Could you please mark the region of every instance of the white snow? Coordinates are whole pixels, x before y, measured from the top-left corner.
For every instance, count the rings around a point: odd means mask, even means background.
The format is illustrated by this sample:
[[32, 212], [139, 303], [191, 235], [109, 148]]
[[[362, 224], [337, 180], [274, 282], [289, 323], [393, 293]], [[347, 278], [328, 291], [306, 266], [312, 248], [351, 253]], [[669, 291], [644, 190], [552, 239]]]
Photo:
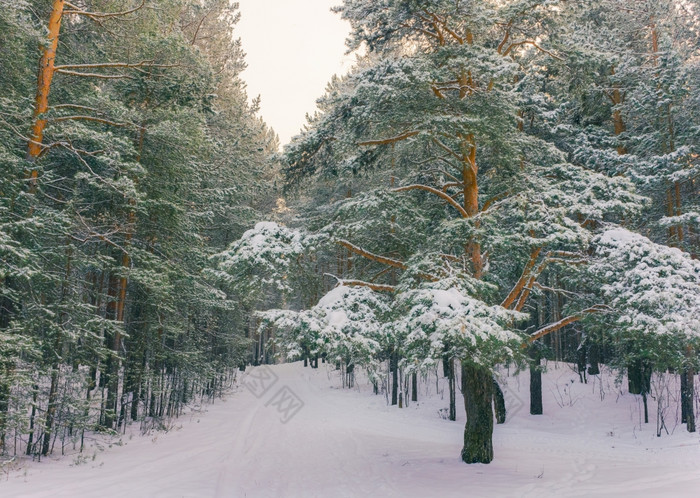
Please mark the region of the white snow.
[[645, 237], [622, 228], [615, 228], [605, 232], [593, 240], [599, 256], [588, 268], [592, 275], [604, 283], [601, 287], [609, 305], [618, 310], [617, 324], [624, 328], [645, 334], [673, 334], [692, 338], [700, 336], [700, 263], [678, 249], [655, 243]]
[[[102, 452], [89, 449], [87, 462], [75, 466], [76, 455], [25, 464], [0, 479], [0, 496], [17, 497], [362, 497], [374, 496], [407, 498], [436, 496], [517, 497], [696, 497], [700, 488], [700, 435], [687, 433], [685, 427], [672, 421], [677, 414], [674, 404], [665, 413], [670, 434], [656, 437], [656, 406], [650, 397], [650, 424], [642, 423], [640, 397], [627, 394], [625, 385], [615, 386], [613, 373], [593, 377], [584, 385], [567, 364], [550, 364], [543, 383], [545, 416], [528, 415], [528, 372], [516, 376], [501, 375], [510, 418], [494, 430], [495, 461], [488, 465], [465, 465], [459, 459], [464, 421], [464, 408], [458, 404], [458, 421], [451, 422], [438, 417], [438, 410], [447, 406], [447, 393], [437, 394], [434, 374], [422, 385], [418, 402], [403, 409], [387, 406], [384, 395], [372, 395], [370, 386], [362, 379], [355, 390], [340, 390], [339, 374], [326, 365], [315, 371], [296, 363], [270, 367], [278, 381], [258, 399], [241, 384], [249, 385], [266, 367], [250, 368], [233, 394], [202, 412], [180, 419], [176, 430], [132, 438]], [[300, 410], [286, 423], [281, 423], [276, 394], [284, 386], [304, 403]], [[659, 390], [676, 377], [655, 377], [653, 389]], [[669, 392], [678, 392], [675, 384]]]

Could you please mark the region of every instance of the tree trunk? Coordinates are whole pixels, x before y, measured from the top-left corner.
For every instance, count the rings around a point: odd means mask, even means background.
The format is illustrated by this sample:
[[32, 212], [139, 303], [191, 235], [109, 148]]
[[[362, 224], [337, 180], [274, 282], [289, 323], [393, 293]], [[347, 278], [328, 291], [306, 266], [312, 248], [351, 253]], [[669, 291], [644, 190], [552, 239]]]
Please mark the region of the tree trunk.
[[9, 361], [7, 366], [2, 366], [0, 372], [1, 372], [0, 379], [0, 453], [3, 453], [5, 448], [6, 424], [7, 415], [9, 410], [10, 388], [10, 374]]
[[[469, 217], [473, 217], [479, 213], [478, 190], [477, 176], [478, 168], [476, 161], [476, 152], [477, 148], [476, 141], [473, 135], [463, 136], [461, 141], [462, 155], [465, 159], [462, 165], [462, 178], [464, 203], [463, 206]], [[477, 240], [473, 239], [467, 244], [466, 251], [471, 260], [473, 275], [475, 278], [480, 279], [483, 272], [483, 264], [480, 244]], [[476, 225], [478, 228], [478, 221]]]
[[686, 401], [687, 391], [688, 378], [685, 371], [681, 371], [680, 376], [679, 374], [680, 380], [681, 402], [681, 423], [687, 423], [687, 411], [688, 405]]
[[632, 394], [650, 393], [651, 370], [650, 366], [645, 362], [641, 360], [636, 360], [628, 366], [628, 389], [631, 395]]
[[494, 393], [493, 397], [496, 420], [497, 424], [501, 424], [505, 423], [506, 419], [506, 409], [504, 396], [502, 391], [498, 383], [494, 377], [493, 382], [493, 387]]
[[[27, 154], [29, 160], [33, 161], [38, 158], [42, 150], [43, 134], [47, 121], [43, 115], [48, 111], [48, 102], [52, 80], [55, 72], [54, 66], [65, 3], [64, 0], [54, 0], [48, 26], [48, 45], [41, 46], [41, 56], [39, 64], [37, 87], [33, 117], [33, 122]], [[37, 175], [37, 169], [31, 169], [31, 188], [35, 190]]]
[[493, 378], [488, 369], [471, 364], [466, 363], [462, 364], [462, 381], [467, 419], [464, 434], [464, 446], [461, 453], [462, 460], [467, 463], [489, 463], [493, 458], [492, 436], [493, 432], [493, 412], [492, 408], [493, 386]]
[[47, 410], [45, 427], [41, 454], [44, 456], [48, 455], [55, 416], [58, 393], [58, 387], [59, 371], [57, 365], [53, 370], [51, 376], [51, 381], [48, 404]]
[[416, 402], [417, 402], [418, 398], [418, 394], [417, 393], [418, 391], [417, 386], [418, 380], [417, 373], [413, 371], [412, 378], [412, 390], [411, 401]]
[[600, 374], [599, 363], [599, 347], [596, 343], [591, 343], [588, 348], [588, 375], [596, 375]]
[[398, 353], [394, 351], [391, 355], [390, 362], [390, 367], [392, 374], [392, 398], [391, 405], [397, 405], [398, 401]]
[[[626, 126], [620, 109], [618, 108], [612, 112], [612, 115], [614, 127], [614, 132], [617, 137], [626, 131]], [[608, 95], [614, 106], [619, 106], [624, 102], [624, 97], [618, 85], [614, 84], [612, 94]], [[617, 147], [618, 156], [627, 154], [627, 149], [621, 142]], [[611, 75], [615, 76], [615, 68], [611, 67]]]
[[694, 373], [691, 367], [681, 372], [681, 378], [685, 377], [685, 381], [682, 386], [681, 391], [681, 402], [685, 407], [685, 420], [688, 432], [696, 432], [694, 405]]
[[532, 360], [530, 364], [530, 415], [539, 415], [543, 414], [542, 388], [541, 358], [538, 351], [535, 354], [531, 353], [532, 356]]
[[32, 403], [32, 407], [30, 416], [29, 433], [26, 454], [32, 455], [35, 421], [37, 401], [39, 386], [36, 384], [33, 385]]

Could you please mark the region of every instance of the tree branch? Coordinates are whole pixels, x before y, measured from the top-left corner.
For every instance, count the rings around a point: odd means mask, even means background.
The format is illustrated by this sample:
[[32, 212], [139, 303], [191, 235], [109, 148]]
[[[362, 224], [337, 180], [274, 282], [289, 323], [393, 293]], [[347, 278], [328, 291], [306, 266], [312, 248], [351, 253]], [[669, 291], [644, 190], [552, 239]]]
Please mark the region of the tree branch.
[[72, 116], [65, 116], [50, 118], [49, 121], [54, 122], [59, 122], [71, 120], [82, 120], [91, 121], [113, 126], [120, 127], [125, 127], [130, 125], [127, 123], [120, 123], [101, 118], [91, 116], [79, 115]]
[[506, 191], [492, 197], [485, 202], [480, 211], [485, 212], [493, 203], [502, 199], [507, 196], [511, 193], [510, 191]]
[[74, 69], [84, 69], [107, 68], [127, 68], [150, 67], [160, 68], [164, 67], [168, 68], [178, 66], [174, 64], [156, 64], [151, 60], [147, 60], [136, 63], [127, 63], [123, 62], [105, 63], [76, 64], [60, 65], [55, 66], [55, 70]]
[[427, 191], [436, 195], [445, 201], [457, 210], [463, 218], [468, 218], [470, 217], [466, 210], [455, 201], [454, 199], [444, 192], [435, 188], [424, 185], [416, 184], [398, 188], [391, 191], [396, 192], [400, 192], [414, 190], [418, 189]]
[[595, 305], [576, 314], [564, 318], [554, 323], [548, 325], [540, 329], [530, 336], [528, 338], [528, 343], [531, 343], [549, 334], [557, 331], [570, 324], [580, 320], [586, 316], [584, 315], [610, 310], [609, 306], [601, 305]]
[[65, 10], [63, 15], [80, 15], [96, 19], [101, 19], [124, 16], [130, 14], [139, 10], [145, 6], [145, 0], [142, 0], [140, 4], [136, 7], [128, 10], [113, 13], [93, 12], [84, 11], [79, 7], [69, 2], [65, 2], [65, 5], [73, 10]]
[[507, 28], [504, 37], [500, 43], [497, 48], [497, 51], [500, 55], [503, 49], [503, 48], [509, 39], [511, 34], [512, 20], [508, 23]]
[[396, 287], [389, 285], [378, 284], [357, 280], [339, 280], [339, 285], [350, 286], [366, 287], [371, 289], [375, 291], [386, 292], [396, 292]]
[[529, 259], [523, 270], [521, 276], [506, 298], [501, 304], [501, 306], [507, 309], [513, 304], [522, 291], [538, 258], [543, 246], [539, 246], [532, 249]]
[[97, 73], [84, 73], [75, 71], [65, 70], [56, 70], [56, 73], [59, 73], [67, 75], [83, 77], [91, 77], [103, 79], [134, 79], [133, 77], [126, 75], [105, 75]]
[[[340, 240], [336, 242], [350, 251], [372, 261], [373, 261], [404, 270], [408, 269], [406, 264], [398, 260], [378, 255], [365, 250], [345, 240]], [[436, 277], [419, 271], [417, 275], [421, 278], [433, 282], [440, 280]]]
[[402, 262], [391, 258], [380, 256], [365, 250], [345, 240], [341, 240], [337, 243], [354, 253], [371, 260], [377, 262], [401, 269], [404, 270], [408, 267]]
[[446, 191], [450, 188], [458, 187], [459, 188], [463, 190], [464, 186], [462, 182], [451, 182], [444, 185], [443, 185], [441, 190], [446, 193]]
[[401, 26], [407, 29], [417, 30], [418, 32], [422, 33], [427, 36], [431, 37], [435, 39], [440, 40], [440, 36], [437, 34], [422, 28], [415, 26], [411, 26], [405, 23], [402, 23]]
[[397, 136], [385, 139], [375, 140], [360, 142], [356, 145], [363, 146], [367, 146], [388, 145], [396, 143], [404, 140], [419, 134], [419, 131], [410, 131]]
[[463, 162], [463, 158], [438, 139], [434, 137], [433, 136], [432, 140], [434, 143], [454, 157], [455, 157], [458, 161]]
[[513, 48], [520, 46], [527, 45], [531, 45], [538, 50], [558, 60], [563, 61], [563, 58], [545, 49], [540, 46], [533, 40], [525, 40], [513, 43], [509, 45], [507, 49], [503, 52], [503, 56], [507, 56]]

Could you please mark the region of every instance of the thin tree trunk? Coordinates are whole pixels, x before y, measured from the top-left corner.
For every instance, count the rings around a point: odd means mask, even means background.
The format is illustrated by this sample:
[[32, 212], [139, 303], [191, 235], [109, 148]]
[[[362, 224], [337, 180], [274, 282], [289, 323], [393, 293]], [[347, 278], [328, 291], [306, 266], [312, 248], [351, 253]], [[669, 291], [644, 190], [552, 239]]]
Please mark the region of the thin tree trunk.
[[636, 360], [628, 366], [628, 389], [631, 394], [641, 394], [650, 392], [651, 368], [647, 363], [642, 360]]
[[505, 423], [506, 419], [506, 409], [504, 396], [502, 391], [498, 383], [494, 377], [493, 382], [493, 397], [496, 420], [497, 424], [501, 424]]
[[412, 383], [412, 390], [411, 401], [416, 402], [418, 401], [418, 389], [417, 385], [418, 383], [418, 379], [417, 372], [413, 372], [411, 381]]
[[688, 408], [687, 397], [687, 391], [688, 377], [685, 371], [681, 371], [680, 376], [681, 406], [681, 423], [687, 423], [687, 412]]
[[541, 355], [537, 352], [531, 352], [532, 361], [530, 363], [530, 415], [543, 415], [542, 389]]
[[596, 375], [600, 374], [599, 361], [600, 354], [599, 353], [599, 346], [595, 343], [591, 343], [588, 348], [588, 375]]
[[32, 407], [30, 416], [29, 433], [27, 447], [26, 452], [27, 456], [32, 454], [33, 446], [34, 432], [37, 401], [39, 386], [36, 384], [33, 385], [32, 403]]
[[59, 370], [57, 365], [52, 371], [47, 412], [46, 417], [45, 430], [44, 430], [42, 450], [41, 454], [46, 457], [50, 449], [51, 438], [56, 411], [57, 395], [59, 375]]
[[681, 373], [681, 377], [685, 377], [684, 385], [685, 389], [681, 388], [681, 401], [682, 405], [685, 405], [685, 419], [687, 431], [692, 433], [696, 431], [694, 404], [694, 372], [690, 366]]
[[395, 350], [391, 355], [390, 363], [390, 367], [392, 374], [392, 398], [391, 405], [398, 405], [398, 389], [399, 391], [398, 382], [398, 354]]
[[456, 384], [454, 362], [454, 358], [450, 358], [448, 361], [449, 366], [448, 367], [449, 377], [448, 375], [449, 395], [449, 420], [454, 421], [456, 420]]

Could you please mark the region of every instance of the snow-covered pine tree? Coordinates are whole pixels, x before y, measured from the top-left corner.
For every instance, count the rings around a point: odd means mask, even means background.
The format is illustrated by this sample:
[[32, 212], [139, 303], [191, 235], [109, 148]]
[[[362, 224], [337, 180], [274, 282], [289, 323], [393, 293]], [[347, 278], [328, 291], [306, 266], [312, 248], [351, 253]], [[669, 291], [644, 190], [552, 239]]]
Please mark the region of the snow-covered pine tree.
[[0, 450], [49, 454], [57, 441], [79, 443], [84, 428], [122, 429], [129, 419], [158, 426], [161, 418], [177, 415], [194, 396], [217, 396], [233, 376], [233, 370], [246, 361], [248, 312], [226, 298], [215, 280], [203, 274], [211, 255], [222, 250], [271, 203], [275, 168], [266, 158], [276, 149], [276, 137], [257, 116], [257, 104], [249, 104], [239, 73], [244, 66], [240, 45], [233, 37], [238, 9], [223, 0], [183, 2], [77, 2], [21, 0], [4, 6], [0, 15], [0, 67], [0, 139], [0, 261], [0, 435], [13, 434], [23, 444]]
[[[623, 177], [612, 178], [568, 161], [565, 152], [523, 129], [523, 109], [530, 102], [547, 102], [547, 88], [533, 83], [547, 66], [560, 64], [563, 56], [548, 46], [551, 33], [556, 27], [560, 10], [555, 4], [534, 2], [477, 2], [428, 1], [420, 3], [349, 1], [337, 9], [353, 26], [350, 48], [366, 44], [370, 52], [353, 73], [332, 87], [322, 102], [324, 112], [314, 118], [308, 131], [296, 139], [286, 151], [288, 181], [292, 184], [317, 172], [329, 176], [364, 171], [372, 167], [394, 172], [393, 188], [365, 195], [363, 203], [379, 205], [387, 194], [396, 196], [395, 207], [387, 206], [384, 231], [377, 233], [361, 226], [376, 222], [365, 218], [352, 228], [354, 236], [367, 240], [366, 246], [342, 239], [337, 242], [378, 269], [383, 266], [401, 274], [394, 290], [399, 301], [402, 294], [453, 278], [461, 282], [456, 288], [487, 306], [499, 303], [504, 310], [524, 311], [541, 275], [549, 266], [581, 263], [594, 227], [606, 218], [628, 216], [639, 211], [643, 199], [633, 193], [631, 183]], [[478, 411], [490, 409], [492, 363], [478, 361], [449, 342], [446, 350], [459, 352], [471, 418], [489, 418]], [[467, 462], [491, 461], [491, 428], [468, 423], [462, 457]], [[412, 217], [423, 230], [418, 239], [397, 241], [395, 248], [376, 250], [395, 234], [386, 220], [394, 216]], [[541, 328], [532, 338], [539, 338], [599, 309], [588, 303], [580, 303], [570, 316]], [[388, 272], [381, 272], [364, 286], [393, 286]], [[414, 199], [409, 211], [403, 211], [403, 197]], [[341, 223], [328, 228], [331, 233], [344, 232]], [[508, 345], [495, 335], [494, 340], [506, 352]], [[352, 199], [340, 203], [357, 207], [358, 202]], [[531, 107], [530, 112], [542, 112], [542, 108]]]

